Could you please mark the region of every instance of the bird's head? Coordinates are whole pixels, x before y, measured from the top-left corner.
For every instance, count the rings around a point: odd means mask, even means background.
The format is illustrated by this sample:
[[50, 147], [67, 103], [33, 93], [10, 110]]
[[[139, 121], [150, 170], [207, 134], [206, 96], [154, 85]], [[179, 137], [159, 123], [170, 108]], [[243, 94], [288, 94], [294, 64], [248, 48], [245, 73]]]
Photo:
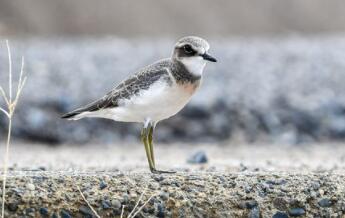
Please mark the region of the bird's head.
[[217, 62], [217, 60], [208, 53], [210, 47], [207, 41], [199, 37], [193, 36], [186, 36], [188, 37], [181, 38], [175, 45], [172, 57], [174, 61], [178, 61], [184, 65], [188, 70], [190, 72], [196, 75], [201, 75], [203, 70], [205, 66], [208, 61], [213, 62]]

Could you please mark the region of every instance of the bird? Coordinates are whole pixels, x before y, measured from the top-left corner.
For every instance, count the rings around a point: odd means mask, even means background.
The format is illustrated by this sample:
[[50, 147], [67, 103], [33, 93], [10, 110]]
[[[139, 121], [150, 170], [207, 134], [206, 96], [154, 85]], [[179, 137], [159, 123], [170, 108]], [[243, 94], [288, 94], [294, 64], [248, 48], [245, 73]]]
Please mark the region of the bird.
[[144, 145], [147, 159], [151, 173], [176, 173], [173, 171], [156, 170], [153, 141], [153, 133], [158, 122], [171, 117], [178, 113], [190, 100], [201, 85], [204, 68], [207, 62], [217, 62], [216, 58], [209, 54], [209, 44], [206, 40], [196, 36], [187, 36], [178, 40], [173, 49], [171, 57], [160, 60], [152, 64], [142, 68], [119, 84], [100, 99], [62, 115], [62, 118], [72, 120], [78, 120], [82, 118], [104, 118], [122, 122], [134, 122], [143, 124], [140, 136], [141, 140]]

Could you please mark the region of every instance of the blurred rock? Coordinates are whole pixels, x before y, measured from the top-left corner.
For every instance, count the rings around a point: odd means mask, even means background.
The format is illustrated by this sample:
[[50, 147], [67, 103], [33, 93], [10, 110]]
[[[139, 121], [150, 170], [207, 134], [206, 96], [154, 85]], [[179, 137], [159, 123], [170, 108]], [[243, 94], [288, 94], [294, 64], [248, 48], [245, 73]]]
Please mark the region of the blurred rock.
[[302, 208], [291, 208], [293, 209], [289, 209], [289, 212], [288, 210], [290, 216], [294, 217], [301, 216], [305, 214], [305, 210]]
[[328, 207], [332, 206], [332, 201], [330, 199], [326, 198], [322, 199], [317, 203], [321, 206], [319, 207]]
[[205, 152], [203, 151], [199, 151], [197, 152], [190, 157], [188, 158], [187, 162], [193, 164], [198, 164], [207, 163], [208, 161], [208, 159]]
[[288, 218], [288, 215], [286, 213], [282, 212], [278, 212], [274, 214], [272, 218]]
[[47, 208], [43, 207], [39, 209], [40, 215], [44, 217], [48, 216], [49, 214], [49, 212]]

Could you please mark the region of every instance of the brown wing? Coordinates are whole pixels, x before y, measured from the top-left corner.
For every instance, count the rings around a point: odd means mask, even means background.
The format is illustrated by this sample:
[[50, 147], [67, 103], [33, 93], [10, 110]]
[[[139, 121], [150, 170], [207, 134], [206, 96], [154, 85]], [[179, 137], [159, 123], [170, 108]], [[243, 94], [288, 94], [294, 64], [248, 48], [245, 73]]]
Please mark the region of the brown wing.
[[153, 83], [160, 79], [170, 79], [168, 71], [164, 68], [156, 69], [158, 68], [149, 68], [148, 70], [137, 73], [121, 83], [115, 88], [100, 99], [93, 102], [83, 107], [77, 109], [62, 116], [62, 118], [72, 118], [77, 115], [83, 112], [91, 112], [107, 108], [117, 107], [120, 99], [128, 99], [132, 96], [138, 94], [139, 91], [148, 89]]

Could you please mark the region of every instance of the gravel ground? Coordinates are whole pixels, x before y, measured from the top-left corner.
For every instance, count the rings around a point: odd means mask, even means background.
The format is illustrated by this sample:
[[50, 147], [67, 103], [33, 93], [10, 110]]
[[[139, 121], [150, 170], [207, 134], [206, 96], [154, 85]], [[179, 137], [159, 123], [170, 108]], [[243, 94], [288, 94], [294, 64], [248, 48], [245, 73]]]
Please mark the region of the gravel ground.
[[[79, 192], [78, 187], [101, 217], [119, 217], [124, 205], [124, 217], [127, 217], [143, 194], [139, 207], [147, 200], [152, 197], [136, 217], [290, 217], [342, 217], [345, 212], [345, 146], [341, 144], [330, 144], [295, 146], [228, 144], [202, 144], [193, 146], [186, 144], [165, 144], [156, 146], [156, 154], [159, 168], [177, 170], [178, 173], [170, 175], [152, 175], [148, 171], [143, 147], [136, 144], [126, 144], [114, 146], [100, 145], [48, 147], [44, 145], [21, 144], [11, 146], [11, 169], [7, 187], [6, 217], [92, 217], [92, 213]], [[190, 164], [191, 160], [205, 163], [199, 164]]]
[[172, 175], [153, 175], [146, 173], [114, 173], [106, 172], [82, 173], [73, 171], [67, 172], [34, 172], [12, 171], [9, 177], [6, 208], [7, 217], [16, 217], [20, 216], [37, 217], [41, 214], [44, 218], [48, 216], [55, 217], [92, 217], [92, 213], [78, 190], [79, 187], [89, 203], [94, 207], [99, 215], [103, 217], [112, 217], [121, 215], [122, 206], [125, 206], [125, 217], [132, 211], [139, 198], [143, 194], [139, 207], [152, 196], [149, 201], [139, 213], [137, 217], [273, 217], [286, 217], [290, 216], [313, 217], [341, 217], [345, 211], [345, 174], [329, 173], [271, 173], [267, 172], [221, 173], [208, 172], [180, 173]]

